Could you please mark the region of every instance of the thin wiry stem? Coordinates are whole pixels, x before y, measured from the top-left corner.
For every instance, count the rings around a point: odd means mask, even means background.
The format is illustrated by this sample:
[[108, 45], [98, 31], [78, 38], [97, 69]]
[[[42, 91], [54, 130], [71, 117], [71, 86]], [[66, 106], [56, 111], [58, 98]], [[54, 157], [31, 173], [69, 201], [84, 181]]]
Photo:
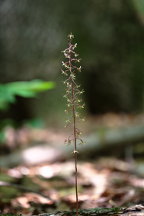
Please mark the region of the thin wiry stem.
[[76, 126], [76, 119], [80, 117], [79, 116], [78, 109], [85, 107], [82, 103], [81, 105], [81, 101], [78, 97], [84, 92], [79, 90], [79, 84], [78, 86], [75, 80], [77, 72], [81, 72], [81, 66], [77, 66], [77, 65], [80, 61], [81, 60], [77, 58], [78, 54], [73, 50], [76, 48], [77, 44], [72, 44], [72, 40], [74, 37], [71, 33], [68, 37], [69, 41], [68, 46], [68, 48], [63, 51], [64, 55], [67, 60], [65, 62], [61, 62], [64, 68], [61, 73], [68, 77], [66, 79], [63, 84], [66, 84], [66, 93], [64, 96], [67, 100], [67, 104], [68, 110], [64, 110], [67, 112], [65, 113], [71, 113], [71, 118], [66, 121], [68, 123], [72, 123], [73, 127], [73, 130], [72, 139], [70, 135], [65, 141], [65, 142], [69, 144], [73, 141], [74, 147], [74, 152], [73, 150], [74, 157], [75, 177], [75, 185], [76, 205], [76, 216], [78, 216], [79, 207], [78, 188], [78, 170], [77, 166], [78, 160], [77, 141], [80, 141], [80, 143], [83, 143], [83, 140], [79, 137], [81, 133], [79, 129]]
[[[77, 152], [78, 154], [77, 149], [77, 137], [76, 132], [77, 134], [76, 127], [76, 119], [75, 110], [75, 106], [74, 102], [72, 108], [73, 118], [73, 127], [74, 143], [74, 152], [75, 168], [75, 184], [76, 200], [76, 216], [78, 216], [78, 211], [79, 207], [78, 205], [79, 201], [78, 196], [78, 179], [77, 164]], [[74, 93], [75, 95], [74, 89], [73, 82], [72, 85], [72, 100], [74, 101]]]
[[[76, 216], [78, 216], [78, 211], [79, 207], [78, 205], [79, 201], [78, 196], [78, 178], [77, 163], [77, 139], [76, 124], [76, 117], [75, 102], [75, 83], [73, 79], [72, 80], [72, 76], [70, 76], [71, 80], [71, 85], [72, 89], [71, 87], [72, 95], [72, 109], [73, 125], [73, 130], [74, 146], [74, 152], [75, 168], [75, 187], [76, 203]], [[70, 73], [72, 74], [72, 58], [69, 58]], [[70, 42], [69, 45], [70, 47]]]

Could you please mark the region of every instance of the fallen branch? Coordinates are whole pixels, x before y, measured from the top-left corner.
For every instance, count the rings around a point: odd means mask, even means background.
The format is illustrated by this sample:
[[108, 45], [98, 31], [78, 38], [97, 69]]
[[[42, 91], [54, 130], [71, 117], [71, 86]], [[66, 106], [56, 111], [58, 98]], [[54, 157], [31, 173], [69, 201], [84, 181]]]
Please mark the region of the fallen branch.
[[[119, 212], [120, 213], [121, 212], [121, 208], [95, 208], [93, 209], [85, 209], [79, 210], [79, 216], [105, 216], [112, 215], [117, 216]], [[74, 216], [76, 215], [76, 211], [62, 211], [64, 212], [59, 211], [55, 213], [47, 213], [36, 215], [32, 215], [35, 216]]]
[[[142, 205], [137, 205], [127, 208], [116, 207], [114, 208], [101, 208], [85, 209], [79, 210], [79, 216], [144, 216], [144, 206]], [[61, 211], [54, 213], [47, 213], [36, 215], [32, 215], [35, 216], [75, 216], [75, 211], [68, 211], [60, 212]]]
[[[79, 216], [144, 216], [144, 206], [142, 205], [136, 205], [131, 207], [125, 208], [120, 207], [110, 208], [101, 208], [85, 209], [79, 210]], [[36, 215], [31, 215], [34, 216], [75, 216], [76, 212], [74, 211], [58, 211], [54, 213], [44, 213]], [[23, 216], [20, 214], [1, 214], [1, 216]]]
[[[100, 131], [99, 131], [82, 139], [87, 143], [83, 145], [79, 145], [80, 150], [81, 154], [79, 155], [84, 156], [90, 155], [93, 153], [95, 154], [101, 151], [110, 151], [119, 147], [124, 148], [130, 145], [134, 145], [144, 141], [144, 125], [138, 125], [136, 126], [128, 127], [117, 129], [112, 129]], [[59, 147], [55, 148], [51, 147], [47, 144], [45, 144], [33, 147], [30, 147], [24, 150], [16, 152], [7, 156], [1, 157], [0, 161], [0, 165], [1, 167], [5, 167], [14, 166], [20, 164], [33, 165], [45, 162], [52, 162], [68, 158], [72, 155], [72, 145], [66, 147], [60, 143], [58, 145], [54, 144]]]

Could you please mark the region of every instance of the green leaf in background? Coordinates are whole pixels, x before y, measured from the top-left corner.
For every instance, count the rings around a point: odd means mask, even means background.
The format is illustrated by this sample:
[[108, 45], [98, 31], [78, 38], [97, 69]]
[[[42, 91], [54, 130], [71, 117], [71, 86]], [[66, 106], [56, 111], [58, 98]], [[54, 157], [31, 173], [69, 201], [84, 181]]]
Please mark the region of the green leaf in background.
[[133, 3], [137, 11], [139, 17], [143, 24], [144, 24], [144, 0], [132, 0]]
[[26, 81], [16, 82], [4, 84], [0, 84], [0, 110], [4, 110], [7, 109], [10, 103], [14, 103], [15, 101], [15, 97], [18, 96], [29, 98], [30, 97], [34, 97], [38, 94], [37, 93], [48, 90], [54, 88], [55, 85], [54, 82], [47, 82], [40, 80], [34, 80], [30, 81]]

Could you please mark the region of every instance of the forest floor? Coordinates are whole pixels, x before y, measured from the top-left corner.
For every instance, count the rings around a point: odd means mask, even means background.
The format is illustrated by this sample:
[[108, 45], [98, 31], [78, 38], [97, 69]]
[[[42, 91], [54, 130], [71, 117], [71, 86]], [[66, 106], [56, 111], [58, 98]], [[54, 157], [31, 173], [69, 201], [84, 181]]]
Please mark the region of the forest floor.
[[[34, 215], [46, 212], [49, 213], [57, 210], [62, 211], [75, 208], [74, 168], [74, 165], [72, 161], [65, 161], [52, 164], [43, 164], [31, 167], [19, 166], [9, 169], [1, 169], [0, 182], [0, 207], [1, 213], [12, 213], [26, 215]], [[128, 163], [112, 158], [107, 159], [102, 159], [98, 161], [88, 162], [79, 162], [78, 170], [79, 194], [79, 205], [81, 209], [86, 209], [100, 207], [107, 207], [107, 208], [124, 206], [127, 207], [131, 205], [143, 203], [144, 183], [144, 178], [136, 173]]]
[[[63, 158], [63, 160], [56, 159], [55, 162], [47, 163], [49, 162], [38, 163], [34, 165], [30, 165], [20, 164], [14, 167], [0, 167], [0, 214], [19, 214], [27, 216], [34, 215], [38, 215], [44, 213], [50, 213], [60, 211], [72, 210], [75, 209], [74, 164], [71, 156], [70, 160]], [[78, 166], [78, 179], [79, 205], [80, 209], [87, 209], [100, 207], [105, 208], [115, 208], [120, 207], [127, 208], [134, 205], [143, 205], [144, 201], [143, 197], [144, 191], [144, 175], [137, 170], [135, 161], [128, 161], [111, 156], [111, 157], [88, 158], [84, 161], [79, 161]], [[54, 133], [50, 135], [49, 131], [49, 138], [56, 140], [63, 139], [63, 136]], [[10, 147], [14, 150], [13, 144], [14, 146], [13, 138], [10, 139], [10, 135], [13, 136], [11, 131], [8, 130], [9, 135], [8, 142]], [[24, 138], [26, 131], [22, 131], [21, 134], [22, 138], [21, 142], [25, 144], [27, 142]], [[43, 135], [47, 134], [46, 131], [41, 130], [43, 139], [48, 139]], [[35, 156], [37, 157], [40, 155], [31, 155], [31, 157]], [[35, 143], [36, 137], [34, 141]]]

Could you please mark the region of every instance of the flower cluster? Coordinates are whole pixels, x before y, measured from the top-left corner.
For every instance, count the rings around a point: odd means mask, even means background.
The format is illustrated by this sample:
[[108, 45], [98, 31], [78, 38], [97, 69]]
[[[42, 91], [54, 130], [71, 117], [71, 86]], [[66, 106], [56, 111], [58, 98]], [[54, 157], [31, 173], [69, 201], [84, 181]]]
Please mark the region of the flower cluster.
[[[76, 127], [76, 119], [80, 119], [79, 109], [84, 108], [84, 103], [83, 105], [81, 98], [80, 100], [80, 95], [82, 95], [84, 91], [82, 90], [80, 90], [80, 84], [79, 86], [76, 82], [76, 76], [78, 72], [81, 72], [81, 66], [79, 66], [81, 59], [78, 58], [79, 55], [75, 52], [75, 48], [77, 47], [77, 43], [74, 44], [72, 43], [74, 36], [75, 35], [72, 34], [68, 35], [68, 48], [61, 52], [63, 52], [66, 59], [65, 61], [62, 61], [62, 67], [63, 65], [62, 74], [66, 76], [66, 81], [65, 79], [64, 83], [66, 86], [66, 94], [63, 96], [66, 98], [67, 102], [67, 109], [64, 111], [69, 114], [69, 118], [70, 119], [66, 120], [66, 126], [69, 124], [71, 124], [73, 120], [74, 127], [74, 131], [76, 138], [76, 139], [80, 140], [81, 143], [83, 143], [82, 139], [80, 139], [80, 135], [81, 133], [79, 129], [77, 128]], [[73, 139], [74, 139], [74, 133], [72, 136], [73, 138], [69, 137], [69, 138], [65, 140], [65, 142], [70, 144]]]

